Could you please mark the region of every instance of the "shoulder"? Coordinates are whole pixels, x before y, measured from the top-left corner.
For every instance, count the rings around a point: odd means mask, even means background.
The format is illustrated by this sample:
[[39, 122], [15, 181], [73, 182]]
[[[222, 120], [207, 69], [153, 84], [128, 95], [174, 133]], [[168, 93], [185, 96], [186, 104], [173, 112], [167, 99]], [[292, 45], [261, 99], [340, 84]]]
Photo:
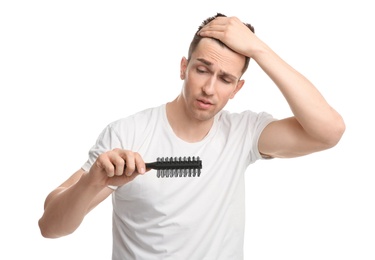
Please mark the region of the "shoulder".
[[272, 115], [266, 112], [255, 112], [250, 110], [246, 110], [239, 113], [230, 112], [225, 110], [222, 110], [218, 116], [219, 123], [220, 122], [225, 124], [238, 125], [248, 125], [246, 126], [256, 125], [264, 123], [268, 123], [274, 120], [275, 120]]
[[142, 127], [151, 123], [158, 120], [159, 115], [161, 115], [164, 105], [160, 105], [160, 106], [148, 108], [133, 114], [117, 120], [112, 122], [108, 125], [109, 128], [116, 129], [127, 129], [130, 127], [135, 127], [139, 126]]
[[233, 113], [226, 111], [221, 112], [218, 118], [218, 124], [220, 131], [225, 133], [225, 135], [237, 136], [237, 138], [244, 138], [247, 140], [253, 140], [250, 142], [256, 143], [259, 137], [268, 124], [276, 120], [272, 115], [266, 112], [256, 112], [248, 110], [238, 113]]
[[121, 147], [130, 147], [130, 144], [133, 144], [135, 140], [139, 137], [145, 136], [148, 133], [152, 132], [156, 125], [163, 110], [163, 105], [156, 107], [148, 108], [130, 115], [111, 122], [103, 129], [97, 140], [97, 145], [105, 146], [105, 150]]

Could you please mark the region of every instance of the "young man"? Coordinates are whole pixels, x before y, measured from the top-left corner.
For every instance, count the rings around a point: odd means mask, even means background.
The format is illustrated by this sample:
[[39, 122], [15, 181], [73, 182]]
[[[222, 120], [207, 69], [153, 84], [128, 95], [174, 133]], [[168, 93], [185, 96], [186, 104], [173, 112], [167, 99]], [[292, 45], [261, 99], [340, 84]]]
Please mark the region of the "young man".
[[[340, 139], [345, 129], [343, 119], [326, 101], [315, 87], [302, 75], [287, 64], [253, 33], [252, 26], [242, 22], [237, 18], [218, 14], [203, 22], [191, 43], [188, 58], [182, 57], [180, 68], [180, 76], [183, 81], [181, 93], [172, 102], [148, 109], [110, 124], [105, 128], [90, 151], [88, 161], [73, 175], [47, 196], [45, 203], [45, 212], [38, 222], [43, 236], [53, 238], [68, 235], [76, 230], [87, 213], [112, 194], [113, 198], [113, 259], [243, 259], [244, 225], [244, 173], [250, 164], [261, 158], [292, 158], [334, 147]], [[247, 68], [249, 59], [254, 59], [280, 90], [291, 108], [294, 116], [280, 120], [273, 119], [269, 114], [246, 111], [242, 113], [230, 113], [223, 110], [229, 99], [233, 98], [244, 85], [243, 74]], [[158, 157], [177, 157], [181, 156], [198, 156], [202, 159], [203, 169], [199, 178], [157, 178], [153, 170], [146, 169], [145, 162], [153, 161]]]

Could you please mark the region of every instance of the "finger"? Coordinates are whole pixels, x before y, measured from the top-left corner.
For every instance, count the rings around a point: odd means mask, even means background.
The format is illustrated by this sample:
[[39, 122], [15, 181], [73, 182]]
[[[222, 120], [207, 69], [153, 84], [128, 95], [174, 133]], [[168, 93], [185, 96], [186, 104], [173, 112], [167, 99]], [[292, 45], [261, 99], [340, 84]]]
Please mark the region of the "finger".
[[108, 177], [113, 177], [115, 173], [115, 168], [113, 164], [111, 162], [107, 154], [100, 154], [98, 158], [96, 164], [97, 165], [99, 169], [101, 169], [105, 172]]
[[209, 22], [205, 27], [207, 26], [218, 25], [225, 25], [227, 23], [228, 19], [228, 17], [216, 17], [216, 18]]
[[137, 153], [134, 154], [134, 155], [136, 167], [138, 173], [143, 174], [145, 173], [146, 169], [146, 167], [142, 157]]
[[200, 32], [205, 31], [224, 31], [226, 27], [226, 24], [216, 23], [210, 22], [212, 23], [210, 23], [206, 25], [202, 28], [201, 28]]
[[124, 173], [125, 163], [124, 159], [118, 154], [116, 154], [118, 153], [114, 154], [111, 160], [111, 161], [114, 166], [115, 172], [113, 173], [117, 176], [121, 176]]
[[136, 169], [135, 162], [134, 153], [130, 151], [122, 150], [121, 155], [121, 156], [125, 161], [125, 167], [124, 172], [126, 176], [131, 176], [135, 170]]
[[120, 155], [120, 149], [115, 149], [106, 153], [105, 154], [107, 158], [106, 163], [104, 164], [105, 156], [103, 155], [103, 164], [104, 166], [105, 164], [107, 174], [110, 177], [123, 175], [125, 163], [124, 160]]
[[217, 17], [219, 18], [216, 18], [207, 24], [203, 26], [201, 30], [222, 30], [226, 27], [228, 23], [226, 18], [222, 17]]
[[202, 28], [198, 34], [202, 37], [209, 37], [219, 39], [223, 36], [223, 34], [225, 31], [225, 27], [220, 25], [218, 26], [209, 26], [211, 27], [205, 26], [207, 27]]

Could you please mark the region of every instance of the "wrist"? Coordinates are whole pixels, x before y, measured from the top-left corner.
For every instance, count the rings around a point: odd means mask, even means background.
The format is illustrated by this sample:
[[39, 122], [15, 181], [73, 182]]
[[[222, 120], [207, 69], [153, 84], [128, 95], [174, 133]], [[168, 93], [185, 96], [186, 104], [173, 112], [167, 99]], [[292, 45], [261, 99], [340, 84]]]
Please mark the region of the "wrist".
[[81, 182], [83, 187], [85, 187], [85, 189], [88, 189], [92, 191], [93, 192], [98, 192], [108, 185], [103, 181], [105, 180], [96, 180], [98, 179], [94, 177], [92, 173], [88, 172], [84, 172], [82, 175], [80, 180], [78, 181]]

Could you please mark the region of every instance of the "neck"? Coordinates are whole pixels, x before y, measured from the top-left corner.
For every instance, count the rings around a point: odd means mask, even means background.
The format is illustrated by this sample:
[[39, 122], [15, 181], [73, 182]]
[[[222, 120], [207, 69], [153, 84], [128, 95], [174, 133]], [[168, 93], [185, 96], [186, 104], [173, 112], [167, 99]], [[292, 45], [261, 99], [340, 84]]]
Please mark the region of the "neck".
[[181, 139], [187, 142], [198, 142], [202, 140], [209, 132], [214, 122], [214, 118], [207, 120], [200, 120], [195, 118], [189, 114], [186, 108], [182, 97], [178, 96], [174, 101], [167, 103], [166, 108], [167, 117], [170, 125], [177, 136]]

